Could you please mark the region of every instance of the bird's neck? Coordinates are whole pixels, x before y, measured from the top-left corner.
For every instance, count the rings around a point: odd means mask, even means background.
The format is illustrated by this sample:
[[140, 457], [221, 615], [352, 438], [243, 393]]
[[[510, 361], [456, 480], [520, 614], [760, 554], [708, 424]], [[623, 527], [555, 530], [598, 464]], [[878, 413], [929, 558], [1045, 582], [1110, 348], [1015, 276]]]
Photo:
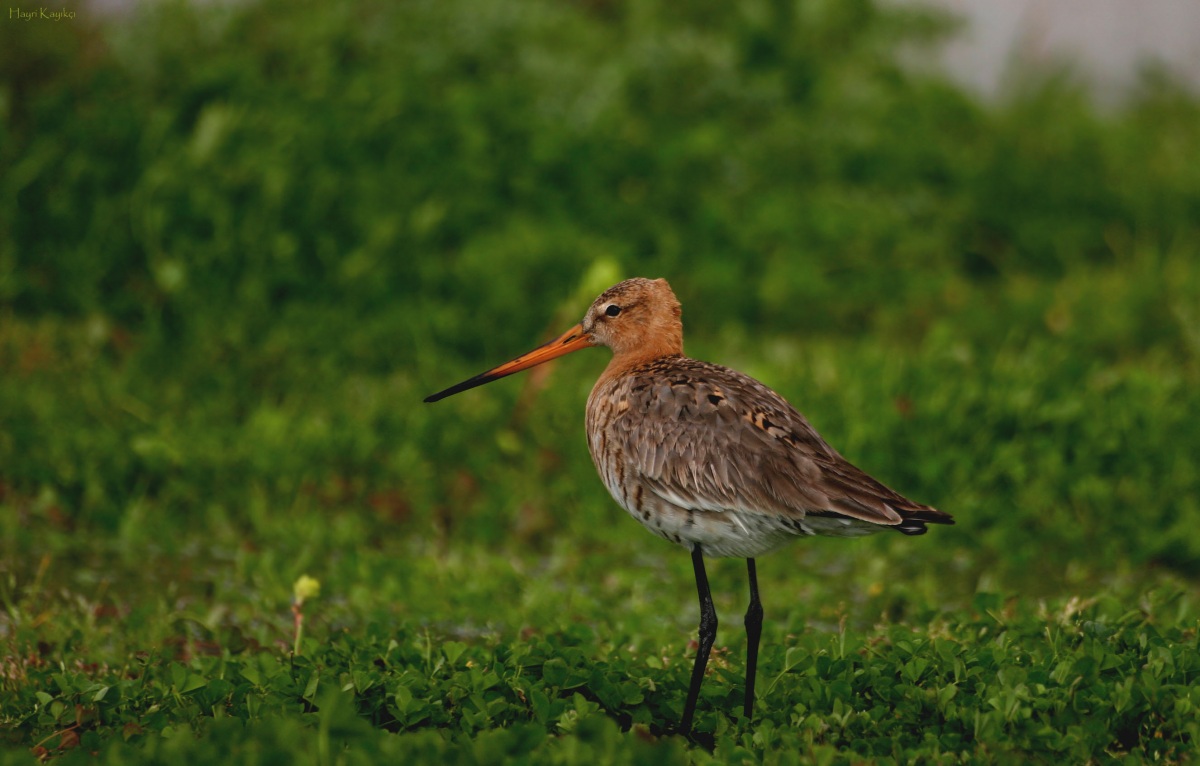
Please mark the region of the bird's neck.
[[615, 351], [613, 357], [601, 376], [601, 380], [610, 380], [618, 378], [632, 370], [657, 360], [682, 356], [683, 350], [681, 341], [674, 343], [659, 343], [642, 345]]

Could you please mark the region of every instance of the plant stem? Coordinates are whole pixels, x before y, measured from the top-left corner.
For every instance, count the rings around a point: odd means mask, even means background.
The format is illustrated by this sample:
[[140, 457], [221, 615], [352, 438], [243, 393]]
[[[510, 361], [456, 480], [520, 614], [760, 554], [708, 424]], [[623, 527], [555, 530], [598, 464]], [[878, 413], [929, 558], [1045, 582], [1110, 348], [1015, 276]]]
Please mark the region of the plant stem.
[[293, 652], [294, 656], [300, 656], [300, 645], [303, 632], [303, 621], [302, 602], [297, 600], [292, 603], [292, 610], [294, 618], [294, 639]]

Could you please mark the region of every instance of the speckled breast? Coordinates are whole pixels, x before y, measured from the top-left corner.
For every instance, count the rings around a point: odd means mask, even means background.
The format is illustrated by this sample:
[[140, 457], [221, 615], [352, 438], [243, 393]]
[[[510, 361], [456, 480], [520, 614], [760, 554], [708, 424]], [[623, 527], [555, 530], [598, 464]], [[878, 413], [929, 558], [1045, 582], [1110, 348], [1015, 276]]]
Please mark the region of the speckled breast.
[[793, 537], [819, 534], [845, 536], [868, 534], [874, 529], [850, 521], [788, 515], [711, 500], [717, 481], [732, 489], [727, 483], [732, 470], [740, 486], [754, 479], [737, 470], [737, 457], [725, 454], [723, 460], [697, 460], [692, 456], [722, 454], [710, 444], [699, 450], [684, 442], [691, 431], [679, 428], [679, 416], [698, 415], [700, 407], [718, 407], [719, 389], [697, 385], [685, 375], [676, 377], [674, 386], [668, 377], [632, 373], [613, 378], [601, 378], [588, 399], [586, 428], [590, 453], [602, 481], [616, 502], [654, 534], [690, 549], [698, 543], [707, 556], [756, 557], [780, 547]]

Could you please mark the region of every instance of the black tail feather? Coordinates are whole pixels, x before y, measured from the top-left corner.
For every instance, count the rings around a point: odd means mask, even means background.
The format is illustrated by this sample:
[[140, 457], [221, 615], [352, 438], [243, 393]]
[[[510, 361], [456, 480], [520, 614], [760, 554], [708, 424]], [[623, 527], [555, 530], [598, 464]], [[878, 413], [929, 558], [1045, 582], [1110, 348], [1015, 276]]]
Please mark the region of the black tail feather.
[[902, 534], [912, 536], [921, 535], [927, 532], [926, 524], [931, 523], [936, 524], [951, 525], [955, 524], [952, 515], [930, 508], [917, 511], [908, 512], [900, 524], [891, 527]]

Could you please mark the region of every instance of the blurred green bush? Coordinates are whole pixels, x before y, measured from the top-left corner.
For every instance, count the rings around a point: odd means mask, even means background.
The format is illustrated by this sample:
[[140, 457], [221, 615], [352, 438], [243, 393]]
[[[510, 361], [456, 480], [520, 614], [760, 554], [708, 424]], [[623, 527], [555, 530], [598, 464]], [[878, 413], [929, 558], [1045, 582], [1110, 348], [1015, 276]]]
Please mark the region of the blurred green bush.
[[[983, 106], [936, 74], [899, 63], [898, 50], [928, 49], [953, 28], [945, 18], [867, 0], [706, 2], [416, 0], [392, 4], [264, 0], [230, 5], [147, 4], [112, 20], [4, 27], [0, 85], [0, 502], [23, 509], [26, 521], [151, 535], [215, 522], [253, 531], [276, 515], [358, 507], [389, 524], [414, 517], [451, 533], [532, 544], [548, 529], [593, 535], [610, 508], [583, 452], [579, 411], [597, 361], [569, 360], [545, 392], [526, 380], [430, 410], [419, 398], [533, 344], [579, 315], [607, 276], [668, 276], [680, 294], [696, 354], [740, 366], [787, 394], [850, 457], [910, 494], [960, 514], [959, 534], [980, 546], [980, 569], [1020, 550], [1012, 570], [1057, 548], [1196, 571], [1197, 475], [1197, 352], [1200, 347], [1200, 104], [1163, 77], [1150, 77], [1127, 108], [1101, 116], [1067, 78], [1048, 76], [999, 106]], [[160, 509], [144, 527], [128, 523], [145, 504]]]

